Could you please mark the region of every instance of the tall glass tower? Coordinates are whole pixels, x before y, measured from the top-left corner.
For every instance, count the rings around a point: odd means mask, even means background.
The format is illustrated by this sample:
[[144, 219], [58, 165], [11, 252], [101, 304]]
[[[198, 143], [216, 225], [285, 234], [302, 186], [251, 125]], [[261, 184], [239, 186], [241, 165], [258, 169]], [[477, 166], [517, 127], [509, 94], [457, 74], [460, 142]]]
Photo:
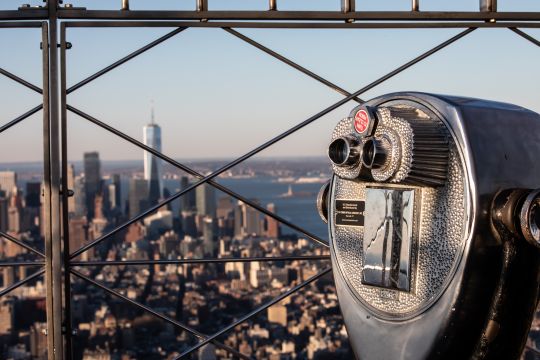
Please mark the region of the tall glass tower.
[[83, 155], [84, 162], [85, 182], [85, 189], [86, 209], [88, 221], [89, 220], [93, 219], [94, 215], [95, 202], [95, 198], [101, 191], [101, 169], [99, 156], [99, 152], [88, 152]]
[[[151, 205], [156, 204], [162, 196], [163, 192], [162, 175], [162, 160], [146, 151], [144, 151], [144, 179], [148, 181], [148, 199]], [[143, 140], [144, 144], [160, 152], [161, 152], [161, 128], [155, 123], [154, 114], [154, 110], [152, 107], [151, 116], [151, 123], [143, 127]]]

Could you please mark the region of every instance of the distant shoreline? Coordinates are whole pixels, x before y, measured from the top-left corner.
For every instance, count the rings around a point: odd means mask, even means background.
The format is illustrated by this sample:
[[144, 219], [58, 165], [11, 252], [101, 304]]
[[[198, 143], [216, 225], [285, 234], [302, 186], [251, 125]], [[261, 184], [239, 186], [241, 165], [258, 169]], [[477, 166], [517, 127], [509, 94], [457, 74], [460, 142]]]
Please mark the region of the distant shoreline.
[[[293, 162], [302, 162], [306, 161], [321, 162], [327, 162], [326, 157], [297, 156], [299, 157], [266, 157], [246, 160], [245, 162], [270, 162], [274, 161]], [[209, 163], [226, 163], [234, 160], [237, 158], [203, 158], [199, 159], [173, 159], [180, 162], [195, 164], [202, 163], [200, 164]], [[30, 166], [42, 166], [43, 162], [41, 161], [18, 161], [16, 162], [0, 162], [0, 168]], [[100, 159], [102, 164], [116, 165], [120, 164], [129, 165], [143, 164], [143, 160], [134, 159], [118, 160], [106, 160]], [[77, 160], [68, 162], [71, 164], [82, 164], [84, 160]]]

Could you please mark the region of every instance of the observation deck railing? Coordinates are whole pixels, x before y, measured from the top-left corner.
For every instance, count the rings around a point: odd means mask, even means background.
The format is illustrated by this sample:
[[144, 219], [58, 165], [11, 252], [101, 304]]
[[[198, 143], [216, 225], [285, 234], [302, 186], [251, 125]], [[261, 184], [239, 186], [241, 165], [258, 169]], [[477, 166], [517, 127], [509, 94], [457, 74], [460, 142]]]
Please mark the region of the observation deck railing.
[[[327, 267], [312, 277], [294, 286], [213, 334], [205, 334], [124, 295], [83, 274], [78, 268], [89, 266], [102, 266], [210, 263], [264, 261], [320, 260], [329, 262], [329, 255], [318, 255], [216, 259], [94, 261], [80, 261], [75, 258], [98, 245], [111, 239], [116, 234], [201, 185], [206, 183], [302, 234], [319, 245], [329, 247], [327, 241], [217, 182], [215, 178], [350, 101], [362, 103], [361, 95], [470, 34], [478, 28], [505, 28], [539, 47], [540, 41], [520, 29], [527, 28], [540, 28], [540, 12], [498, 12], [496, 0], [480, 0], [478, 12], [444, 12], [422, 11], [420, 0], [411, 1], [411, 11], [363, 11], [354, 0], [341, 0], [341, 7], [333, 11], [281, 11], [279, 0], [269, 0], [267, 10], [255, 11], [209, 10], [208, 0], [195, 0], [193, 10], [132, 10], [128, 0], [109, 2], [117, 5], [117, 10], [88, 10], [57, 0], [47, 0], [43, 5], [25, 6], [12, 10], [0, 10], [0, 28], [41, 28], [42, 62], [42, 82], [41, 87], [27, 81], [7, 70], [0, 68], [0, 74], [39, 94], [43, 101], [0, 127], [0, 134], [38, 112], [43, 111], [43, 131], [45, 244], [43, 253], [5, 232], [0, 232], [0, 236], [38, 256], [39, 262], [1, 262], [0, 267], [40, 265], [42, 269], [0, 290], [1, 297], [45, 274], [46, 290], [48, 359], [71, 358], [71, 295], [72, 275], [197, 337], [200, 341], [176, 357], [182, 359], [209, 342], [239, 358], [250, 358], [235, 349], [218, 341], [219, 337], [330, 272], [331, 268]], [[202, 174], [182, 163], [146, 145], [107, 123], [69, 104], [67, 96], [166, 41], [182, 34], [187, 28], [209, 28], [218, 28], [324, 85], [342, 96], [339, 100], [207, 175]], [[67, 141], [69, 137], [67, 130], [67, 113], [72, 113], [151, 154], [199, 180], [78, 249], [69, 249], [68, 200], [70, 193], [67, 181]], [[378, 79], [357, 89], [347, 90], [254, 40], [238, 30], [244, 28], [330, 29], [335, 28], [353, 29], [372, 28], [377, 29], [398, 28], [462, 28], [461, 32], [391, 71]], [[73, 28], [113, 28], [117, 27], [138, 28], [175, 28], [170, 32], [122, 58], [72, 86], [67, 87], [66, 53], [72, 45], [67, 41], [67, 32]]]

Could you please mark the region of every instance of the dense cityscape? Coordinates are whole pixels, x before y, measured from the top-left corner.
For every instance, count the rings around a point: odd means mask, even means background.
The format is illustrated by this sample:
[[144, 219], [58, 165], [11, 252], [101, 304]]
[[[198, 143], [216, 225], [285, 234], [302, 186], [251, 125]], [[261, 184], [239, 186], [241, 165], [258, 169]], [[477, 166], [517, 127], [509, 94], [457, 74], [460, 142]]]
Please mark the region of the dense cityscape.
[[[105, 169], [97, 151], [84, 153], [83, 163], [69, 163], [67, 182], [74, 195], [68, 199], [69, 219], [69, 247], [72, 252], [98, 239], [105, 239], [80, 254], [74, 261], [92, 261], [206, 259], [323, 255], [328, 253], [326, 249], [240, 201], [234, 199], [208, 185], [199, 186], [172, 203], [164, 205], [111, 236], [106, 236], [109, 232], [193, 183], [195, 178], [180, 175], [150, 153], [144, 153], [143, 168]], [[188, 327], [192, 332], [185, 331], [85, 281], [72, 276], [71, 301], [73, 358], [92, 359], [151, 359], [174, 358], [198, 341], [193, 333], [212, 334], [331, 265], [328, 260], [282, 260], [277, 261], [221, 262], [213, 263], [75, 266], [77, 271], [120, 294]], [[191, 355], [193, 359], [219, 359], [236, 358], [226, 347], [230, 347], [249, 357], [261, 359], [349, 359], [351, 355], [331, 276], [328, 274], [218, 338], [218, 343], [206, 345]], [[44, 280], [42, 276], [31, 282], [10, 292], [0, 299], [0, 357], [8, 359], [45, 359], [47, 354]], [[43, 225], [42, 182], [33, 178], [18, 179], [18, 172], [0, 171], [0, 230], [39, 251], [43, 251]], [[292, 185], [306, 183], [318, 188], [322, 179], [328, 178], [328, 169], [323, 161], [307, 165], [275, 161], [264, 161], [241, 166], [226, 173], [223, 177], [250, 179], [264, 176], [288, 186], [288, 190], [278, 196], [284, 201], [294, 202], [305, 197], [314, 203], [316, 192], [297, 190]], [[27, 261], [40, 260], [34, 253], [4, 238], [0, 245], [1, 261]], [[39, 270], [37, 266], [2, 267], [2, 287], [6, 288]], [[144, 143], [161, 152], [160, 127], [152, 121], [144, 130]], [[281, 214], [274, 203], [262, 204], [258, 198], [249, 198], [274, 213]], [[206, 173], [215, 164], [202, 162], [194, 166]]]

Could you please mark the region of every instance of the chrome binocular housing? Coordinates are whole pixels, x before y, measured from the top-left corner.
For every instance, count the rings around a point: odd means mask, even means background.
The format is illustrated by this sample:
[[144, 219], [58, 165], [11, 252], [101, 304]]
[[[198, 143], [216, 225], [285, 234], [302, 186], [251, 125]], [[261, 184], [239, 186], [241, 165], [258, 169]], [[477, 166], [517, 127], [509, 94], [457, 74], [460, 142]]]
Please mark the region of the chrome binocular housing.
[[540, 279], [540, 189], [540, 115], [518, 106], [476, 99], [407, 92], [381, 96], [357, 107], [334, 128], [328, 152], [334, 175], [329, 183], [322, 188], [317, 201], [320, 215], [329, 225], [331, 255], [339, 301], [354, 352], [359, 359], [425, 359], [429, 358], [468, 359], [517, 359], [521, 354], [537, 302]]

